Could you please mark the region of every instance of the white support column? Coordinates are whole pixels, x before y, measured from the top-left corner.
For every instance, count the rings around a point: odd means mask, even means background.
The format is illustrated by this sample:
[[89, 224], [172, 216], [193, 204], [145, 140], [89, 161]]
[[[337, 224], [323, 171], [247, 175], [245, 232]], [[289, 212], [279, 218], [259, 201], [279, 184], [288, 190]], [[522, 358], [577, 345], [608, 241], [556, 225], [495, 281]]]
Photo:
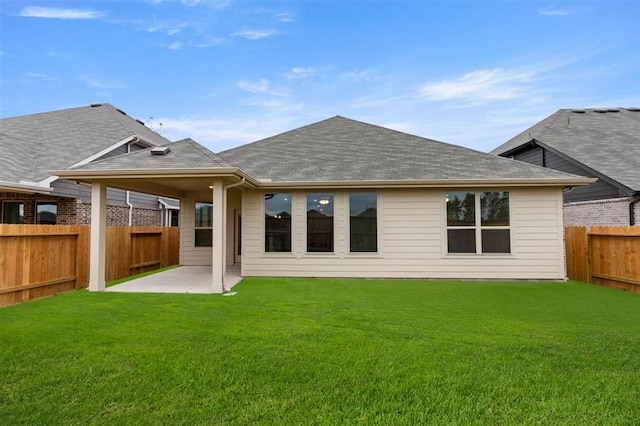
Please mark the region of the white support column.
[[214, 293], [223, 293], [224, 289], [225, 261], [224, 253], [225, 249], [226, 231], [224, 186], [222, 180], [215, 180], [213, 183], [213, 192], [212, 196], [213, 200], [212, 235], [212, 284]]
[[102, 183], [96, 183], [92, 183], [91, 202], [91, 229], [90, 240], [89, 291], [103, 291], [105, 288], [105, 270], [106, 248], [106, 186]]

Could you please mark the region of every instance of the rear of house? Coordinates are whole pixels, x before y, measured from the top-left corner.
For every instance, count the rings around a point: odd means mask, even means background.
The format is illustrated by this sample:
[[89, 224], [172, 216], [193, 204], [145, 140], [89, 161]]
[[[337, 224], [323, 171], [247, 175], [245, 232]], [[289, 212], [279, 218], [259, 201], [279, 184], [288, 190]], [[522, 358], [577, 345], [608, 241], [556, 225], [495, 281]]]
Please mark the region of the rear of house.
[[[240, 265], [242, 276], [426, 278], [477, 279], [538, 279], [561, 280], [565, 278], [562, 214], [562, 189], [568, 186], [581, 186], [594, 180], [507, 159], [340, 117], [336, 117], [216, 154], [189, 139], [169, 144], [159, 156], [145, 150], [55, 173], [93, 185], [93, 244], [99, 248], [104, 218], [105, 187], [145, 189], [181, 200], [180, 265], [211, 265], [213, 291], [225, 292], [224, 272], [229, 266]], [[92, 270], [97, 271], [89, 288], [101, 290], [99, 256], [92, 261]]]

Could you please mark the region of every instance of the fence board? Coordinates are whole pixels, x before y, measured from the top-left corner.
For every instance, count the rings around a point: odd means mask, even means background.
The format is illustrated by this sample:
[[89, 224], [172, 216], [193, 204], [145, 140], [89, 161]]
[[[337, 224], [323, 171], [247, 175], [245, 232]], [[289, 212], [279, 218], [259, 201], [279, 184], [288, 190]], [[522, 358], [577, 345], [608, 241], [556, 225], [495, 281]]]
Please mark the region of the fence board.
[[589, 228], [581, 227], [569, 227], [565, 229], [567, 266], [567, 273], [569, 278], [600, 285], [640, 293], [640, 226], [594, 226]]
[[[87, 287], [89, 279], [89, 261], [90, 227], [77, 225], [0, 225], [0, 306], [8, 305], [71, 290]], [[106, 281], [108, 281], [178, 263], [179, 229], [162, 227], [107, 227]]]

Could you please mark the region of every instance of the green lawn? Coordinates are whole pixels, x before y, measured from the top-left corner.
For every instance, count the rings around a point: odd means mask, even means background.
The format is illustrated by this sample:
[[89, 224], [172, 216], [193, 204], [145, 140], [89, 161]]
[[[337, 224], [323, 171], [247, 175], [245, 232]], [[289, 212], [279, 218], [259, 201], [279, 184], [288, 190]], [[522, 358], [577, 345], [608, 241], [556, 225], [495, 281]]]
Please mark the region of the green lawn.
[[510, 424], [633, 425], [640, 419], [640, 296], [579, 283], [434, 282], [391, 280], [248, 279], [234, 288], [237, 296], [94, 293], [79, 291], [0, 309], [0, 424], [93, 424], [238, 424], [390, 424]]

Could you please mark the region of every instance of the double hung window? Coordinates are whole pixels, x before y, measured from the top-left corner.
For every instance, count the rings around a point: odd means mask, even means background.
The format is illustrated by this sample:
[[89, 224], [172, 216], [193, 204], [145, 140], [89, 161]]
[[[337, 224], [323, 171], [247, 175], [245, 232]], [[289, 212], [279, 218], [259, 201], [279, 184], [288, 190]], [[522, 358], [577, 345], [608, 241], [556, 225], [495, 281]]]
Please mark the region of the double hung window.
[[212, 224], [213, 204], [210, 202], [195, 202], [195, 247], [212, 247]]

